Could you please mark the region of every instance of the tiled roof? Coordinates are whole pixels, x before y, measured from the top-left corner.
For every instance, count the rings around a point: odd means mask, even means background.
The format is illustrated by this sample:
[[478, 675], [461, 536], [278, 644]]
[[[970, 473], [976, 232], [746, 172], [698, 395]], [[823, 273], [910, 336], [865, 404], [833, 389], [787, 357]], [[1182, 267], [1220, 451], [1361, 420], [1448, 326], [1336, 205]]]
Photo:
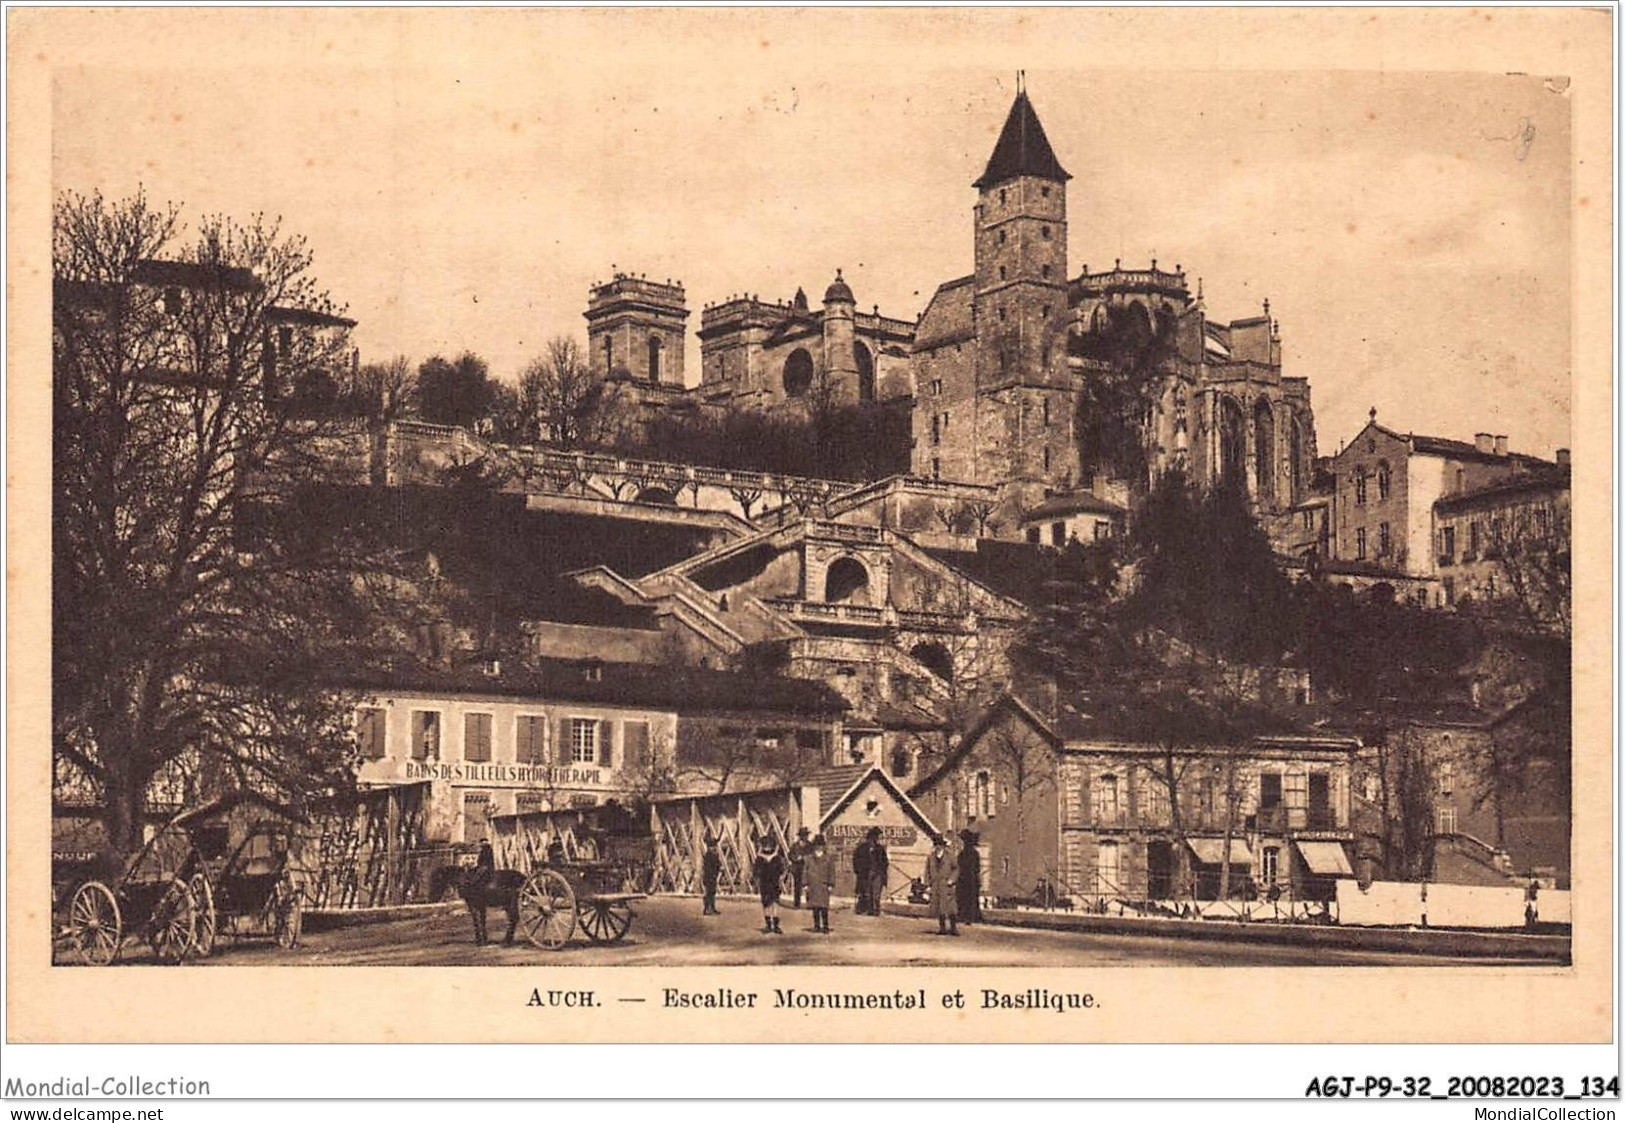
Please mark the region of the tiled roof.
[[967, 276], [941, 284], [922, 315], [914, 345], [917, 352], [947, 344], [972, 339], [975, 333], [973, 316], [974, 276]]
[[216, 286], [248, 290], [259, 287], [260, 283], [251, 270], [242, 267], [205, 265], [193, 262], [160, 260], [153, 259], [139, 262], [132, 271], [132, 279], [142, 283], [157, 286], [177, 286], [187, 288], [202, 288]]
[[436, 667], [413, 660], [364, 668], [336, 670], [328, 677], [333, 686], [363, 690], [400, 690], [420, 693], [512, 696], [652, 707], [681, 712], [774, 711], [829, 718], [848, 708], [844, 699], [825, 684], [809, 680], [691, 668], [544, 659], [527, 666], [505, 665], [497, 675], [488, 674], [483, 666]]
[[1028, 521], [1076, 513], [1097, 513], [1116, 517], [1125, 514], [1124, 508], [1089, 492], [1076, 492], [1052, 497], [1024, 514], [1023, 521]]
[[1444, 511], [1474, 506], [1479, 501], [1500, 499], [1527, 492], [1545, 492], [1570, 489], [1571, 471], [1568, 466], [1539, 465], [1468, 491], [1442, 497], [1435, 502], [1435, 508]]
[[873, 768], [871, 764], [854, 764], [843, 766], [834, 766], [810, 771], [796, 780], [798, 784], [818, 787], [821, 806], [828, 807], [845, 794]]
[[1034, 176], [1063, 182], [1071, 178], [1058, 162], [1026, 92], [1017, 93], [991, 157], [982, 175], [973, 185], [979, 189], [1022, 176]]

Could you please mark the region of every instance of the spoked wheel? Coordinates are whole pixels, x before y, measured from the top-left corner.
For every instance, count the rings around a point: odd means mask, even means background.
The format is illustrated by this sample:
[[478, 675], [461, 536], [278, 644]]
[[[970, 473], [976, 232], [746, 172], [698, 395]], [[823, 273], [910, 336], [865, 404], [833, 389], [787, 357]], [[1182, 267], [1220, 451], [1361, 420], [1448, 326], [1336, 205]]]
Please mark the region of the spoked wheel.
[[286, 876], [278, 881], [274, 894], [272, 909], [272, 928], [277, 944], [284, 949], [292, 948], [298, 944], [302, 931], [303, 899], [302, 893]]
[[180, 964], [194, 948], [197, 935], [197, 907], [188, 883], [172, 877], [154, 907], [148, 925], [148, 942], [161, 963]]
[[620, 941], [627, 933], [632, 925], [634, 915], [629, 905], [620, 902], [600, 901], [591, 901], [583, 904], [579, 917], [581, 928], [593, 943], [608, 944]]
[[110, 889], [101, 882], [92, 881], [84, 884], [75, 892], [70, 902], [67, 921], [70, 944], [83, 963], [99, 966], [110, 964], [118, 957], [122, 942], [122, 917], [116, 898]]
[[218, 917], [215, 900], [210, 881], [204, 873], [197, 873], [192, 876], [188, 883], [196, 911], [196, 919], [193, 952], [200, 957], [208, 957], [214, 949], [218, 933]]
[[576, 899], [569, 882], [555, 870], [543, 869], [529, 878], [521, 889], [519, 898], [520, 930], [534, 945], [550, 950], [559, 950], [566, 946], [576, 924]]

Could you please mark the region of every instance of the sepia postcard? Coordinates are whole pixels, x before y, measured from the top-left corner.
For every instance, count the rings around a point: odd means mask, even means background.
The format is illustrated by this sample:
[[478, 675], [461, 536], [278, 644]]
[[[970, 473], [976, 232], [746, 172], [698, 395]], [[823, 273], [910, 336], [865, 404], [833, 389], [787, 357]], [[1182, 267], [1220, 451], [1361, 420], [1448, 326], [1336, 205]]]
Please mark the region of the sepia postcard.
[[7, 1014], [13, 1042], [1596, 1042], [1614, 1018], [1611, 552], [1612, 11], [1580, 9], [105, 9], [9, 12]]

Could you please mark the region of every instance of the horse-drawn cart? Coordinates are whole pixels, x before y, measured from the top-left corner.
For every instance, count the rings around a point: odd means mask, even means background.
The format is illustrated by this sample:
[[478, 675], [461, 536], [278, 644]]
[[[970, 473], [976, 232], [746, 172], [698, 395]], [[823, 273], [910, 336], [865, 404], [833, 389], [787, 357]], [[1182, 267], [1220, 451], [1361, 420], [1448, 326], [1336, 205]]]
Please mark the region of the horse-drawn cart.
[[80, 962], [97, 966], [113, 963], [122, 955], [130, 936], [137, 936], [150, 947], [159, 962], [177, 964], [195, 951], [199, 906], [191, 885], [201, 863], [188, 835], [172, 823], [162, 828], [121, 867], [88, 869], [68, 898], [57, 929], [58, 944]]
[[[289, 948], [299, 940], [304, 900], [289, 862], [295, 843], [292, 824], [301, 818], [252, 793], [232, 793], [178, 814], [157, 829], [139, 851], [121, 866], [100, 854], [75, 868], [57, 926], [58, 944], [80, 962], [101, 966], [118, 960], [130, 935], [139, 935], [161, 962], [179, 963], [189, 956], [209, 956], [220, 937], [263, 936]], [[248, 803], [274, 814], [232, 826], [231, 812]], [[228, 844], [233, 832], [242, 835], [235, 848]]]
[[564, 949], [577, 927], [594, 944], [614, 944], [626, 936], [635, 917], [631, 904], [647, 895], [627, 889], [629, 878], [626, 864], [616, 861], [537, 865], [518, 891], [519, 931], [536, 946], [550, 950]]
[[269, 938], [285, 949], [297, 945], [302, 929], [303, 895], [291, 873], [289, 856], [293, 846], [288, 826], [277, 822], [260, 822], [250, 827], [242, 840], [225, 857], [209, 860], [206, 855], [203, 868], [192, 876], [190, 884], [199, 909], [195, 951], [207, 957], [219, 938]]

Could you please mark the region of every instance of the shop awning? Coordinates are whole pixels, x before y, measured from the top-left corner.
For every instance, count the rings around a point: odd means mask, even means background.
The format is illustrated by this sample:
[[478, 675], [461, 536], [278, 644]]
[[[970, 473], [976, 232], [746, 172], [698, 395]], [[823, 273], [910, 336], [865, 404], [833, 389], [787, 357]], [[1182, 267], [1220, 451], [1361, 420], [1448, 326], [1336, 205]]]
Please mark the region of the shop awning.
[[[1194, 838], [1186, 840], [1198, 862], [1210, 865], [1222, 865], [1224, 861], [1224, 840], [1220, 838]], [[1230, 843], [1230, 861], [1232, 865], [1252, 865], [1253, 856], [1245, 840], [1241, 838], [1231, 838]]]
[[1339, 877], [1354, 877], [1354, 872], [1340, 843], [1327, 841], [1296, 841], [1295, 845], [1312, 874]]

